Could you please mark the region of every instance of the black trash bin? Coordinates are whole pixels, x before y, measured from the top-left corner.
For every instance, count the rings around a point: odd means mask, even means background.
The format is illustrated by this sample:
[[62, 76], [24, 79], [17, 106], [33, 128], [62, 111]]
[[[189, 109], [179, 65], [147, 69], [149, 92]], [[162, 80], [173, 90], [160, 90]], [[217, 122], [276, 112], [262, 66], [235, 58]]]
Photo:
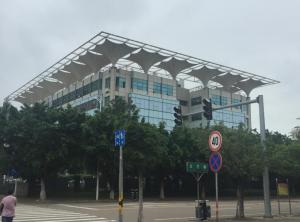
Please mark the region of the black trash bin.
[[200, 201], [196, 201], [195, 211], [196, 213], [196, 218], [202, 220], [206, 220], [211, 217], [211, 210], [209, 205], [208, 204], [208, 200], [198, 200]]

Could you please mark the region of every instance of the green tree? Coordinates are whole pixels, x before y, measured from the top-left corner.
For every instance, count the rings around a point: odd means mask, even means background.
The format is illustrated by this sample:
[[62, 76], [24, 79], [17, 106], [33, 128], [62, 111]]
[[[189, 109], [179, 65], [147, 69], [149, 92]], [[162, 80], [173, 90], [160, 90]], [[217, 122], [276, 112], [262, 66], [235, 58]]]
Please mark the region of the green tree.
[[[208, 142], [207, 144], [208, 138], [208, 129], [197, 128], [177, 127], [171, 132], [170, 147], [171, 147], [170, 151], [171, 153], [170, 158], [173, 165], [173, 172], [178, 175], [182, 175], [186, 174], [186, 162], [190, 161], [193, 162], [203, 162], [207, 163], [209, 155]], [[204, 179], [201, 180], [202, 186], [202, 197], [205, 198], [205, 192]]]
[[8, 137], [10, 146], [10, 151], [8, 152], [13, 160], [13, 164], [21, 176], [25, 178], [39, 178], [41, 183], [41, 189], [40, 196], [41, 200], [46, 200], [46, 194], [45, 181], [49, 175], [56, 174], [61, 170], [68, 168], [77, 163], [78, 157], [72, 162], [74, 156], [79, 156], [81, 145], [80, 147], [81, 135], [81, 125], [84, 120], [85, 116], [77, 110], [72, 108], [62, 109], [58, 109], [50, 108], [43, 104], [37, 103], [31, 106], [26, 105], [21, 108], [18, 121], [10, 122], [10, 124], [7, 128], [10, 132]]
[[142, 122], [140, 123], [134, 123], [129, 125], [127, 132], [126, 138], [127, 142], [124, 152], [125, 166], [131, 169], [132, 172], [137, 172], [139, 179], [139, 201], [138, 222], [143, 222], [143, 182], [145, 173], [153, 170], [160, 162], [161, 157], [165, 151], [164, 149], [167, 145], [166, 141], [159, 131], [156, 126], [146, 123]]
[[262, 152], [262, 148], [260, 144], [259, 135], [255, 132], [250, 131], [241, 124], [237, 129], [229, 129], [223, 126], [213, 127], [219, 130], [222, 134], [223, 140], [222, 150], [223, 162], [223, 168], [226, 174], [230, 176], [237, 185], [236, 189], [237, 193], [237, 201], [236, 218], [245, 218], [244, 209], [244, 186], [246, 181], [250, 178], [260, 176], [262, 173], [263, 165]]
[[[101, 171], [101, 174], [108, 179], [110, 185], [112, 185], [115, 180], [117, 173], [118, 168], [116, 164], [116, 159], [118, 150], [114, 146], [114, 130], [119, 129], [127, 129], [128, 125], [132, 123], [138, 123], [138, 111], [132, 103], [127, 103], [124, 99], [120, 98], [116, 98], [116, 100], [113, 100], [102, 112], [98, 112], [93, 116], [89, 118], [84, 126], [84, 132], [85, 138], [87, 157], [87, 167], [92, 170], [96, 165], [97, 178], [96, 199], [98, 199], [99, 175], [99, 171]], [[96, 172], [93, 169], [92, 172]]]

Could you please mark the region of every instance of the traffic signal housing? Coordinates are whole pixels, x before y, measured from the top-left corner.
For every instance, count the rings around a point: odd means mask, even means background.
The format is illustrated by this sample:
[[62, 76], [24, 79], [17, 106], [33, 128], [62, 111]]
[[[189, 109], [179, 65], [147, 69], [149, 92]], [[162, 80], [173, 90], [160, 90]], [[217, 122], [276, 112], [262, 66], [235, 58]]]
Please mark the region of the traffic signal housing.
[[204, 117], [208, 120], [212, 120], [212, 104], [210, 99], [205, 99], [207, 98], [203, 99], [203, 106], [204, 114], [203, 112]]
[[182, 125], [183, 121], [182, 116], [181, 106], [177, 106], [179, 107], [174, 107], [174, 112], [175, 110], [174, 114], [175, 120], [174, 119], [175, 124], [179, 126]]

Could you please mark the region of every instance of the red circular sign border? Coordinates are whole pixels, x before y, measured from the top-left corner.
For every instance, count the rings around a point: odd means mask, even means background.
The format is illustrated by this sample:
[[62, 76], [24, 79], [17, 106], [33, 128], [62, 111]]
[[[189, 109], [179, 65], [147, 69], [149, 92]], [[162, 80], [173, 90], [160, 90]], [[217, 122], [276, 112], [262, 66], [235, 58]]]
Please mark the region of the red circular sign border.
[[[215, 173], [219, 172], [222, 167], [223, 163], [223, 160], [221, 154], [218, 152], [212, 152], [209, 159], [209, 166], [211, 171]], [[221, 163], [220, 164], [217, 170], [215, 171], [212, 167], [210, 163], [211, 161], [211, 159], [214, 154], [215, 154], [219, 155]]]
[[[222, 146], [222, 136], [220, 132], [218, 131], [212, 131], [209, 136], [208, 142], [209, 146], [211, 152], [219, 152], [221, 150]], [[219, 149], [213, 150], [212, 150], [210, 141], [212, 134], [218, 134], [220, 138], [221, 139], [220, 144], [218, 148]]]

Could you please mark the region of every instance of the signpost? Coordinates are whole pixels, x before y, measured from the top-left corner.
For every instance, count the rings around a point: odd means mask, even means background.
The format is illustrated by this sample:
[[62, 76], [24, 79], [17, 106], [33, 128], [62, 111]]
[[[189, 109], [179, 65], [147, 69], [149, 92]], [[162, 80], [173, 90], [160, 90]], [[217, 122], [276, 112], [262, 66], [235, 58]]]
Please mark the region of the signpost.
[[208, 172], [208, 164], [200, 162], [187, 162], [186, 165], [186, 171], [193, 174], [191, 175], [195, 176], [194, 177], [197, 183], [197, 201], [199, 202], [200, 197], [199, 184], [201, 179], [204, 174]]
[[125, 130], [115, 130], [115, 146], [119, 146], [120, 149], [119, 154], [119, 197], [118, 201], [119, 207], [119, 222], [123, 222], [123, 212], [122, 214], [123, 208], [124, 199], [123, 192], [123, 154], [122, 150], [124, 145], [125, 145]]
[[279, 215], [281, 214], [280, 203], [280, 198], [281, 196], [286, 197], [288, 197], [289, 207], [289, 211], [290, 215], [292, 214], [291, 209], [291, 203], [290, 199], [289, 186], [288, 179], [286, 179], [286, 181], [279, 182], [277, 178], [276, 179], [277, 194], [278, 208]]
[[218, 197], [218, 173], [220, 170], [222, 166], [222, 157], [220, 153], [218, 152], [221, 150], [222, 142], [222, 137], [220, 132], [216, 131], [212, 131], [209, 137], [208, 144], [209, 142], [209, 147], [212, 152], [209, 159], [209, 164], [211, 171], [215, 173], [215, 179], [216, 199], [216, 221], [218, 221]]

